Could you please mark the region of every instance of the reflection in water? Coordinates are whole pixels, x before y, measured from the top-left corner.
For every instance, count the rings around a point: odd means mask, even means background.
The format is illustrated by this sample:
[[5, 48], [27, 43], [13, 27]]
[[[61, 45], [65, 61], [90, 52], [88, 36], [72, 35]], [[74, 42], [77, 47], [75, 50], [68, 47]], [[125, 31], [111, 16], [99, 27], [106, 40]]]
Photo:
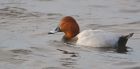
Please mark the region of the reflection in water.
[[79, 53], [67, 51], [67, 50], [58, 49], [56, 50], [61, 51], [64, 56], [63, 55], [61, 59], [60, 57], [60, 62], [62, 66], [66, 67], [75, 68], [75, 65], [77, 65], [77, 58], [79, 57], [78, 54]]
[[105, 53], [105, 52], [108, 53], [118, 53], [127, 54], [128, 52], [132, 52], [133, 50], [133, 48], [127, 47], [126, 46], [126, 51], [118, 52], [116, 48], [108, 47], [82, 47], [85, 49], [90, 52], [91, 51], [101, 52], [102, 54], [102, 52]]
[[44, 68], [41, 69], [64, 69], [66, 68], [56, 67], [46, 67]]
[[60, 61], [62, 64], [62, 66], [67, 67], [73, 67], [77, 64], [76, 63], [77, 60], [73, 58], [61, 58]]

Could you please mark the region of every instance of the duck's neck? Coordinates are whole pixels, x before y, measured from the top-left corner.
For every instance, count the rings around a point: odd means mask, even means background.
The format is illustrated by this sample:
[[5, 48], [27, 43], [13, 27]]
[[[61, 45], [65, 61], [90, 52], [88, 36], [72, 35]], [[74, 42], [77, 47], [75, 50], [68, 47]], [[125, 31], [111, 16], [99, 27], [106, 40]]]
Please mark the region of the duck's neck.
[[64, 42], [69, 42], [74, 40], [72, 39], [76, 40], [73, 38], [77, 37], [75, 36], [79, 34], [79, 32], [75, 34], [69, 33], [65, 33], [65, 34], [62, 39]]
[[64, 35], [62, 39], [63, 43], [64, 41], [65, 43], [70, 41], [72, 39], [70, 39]]

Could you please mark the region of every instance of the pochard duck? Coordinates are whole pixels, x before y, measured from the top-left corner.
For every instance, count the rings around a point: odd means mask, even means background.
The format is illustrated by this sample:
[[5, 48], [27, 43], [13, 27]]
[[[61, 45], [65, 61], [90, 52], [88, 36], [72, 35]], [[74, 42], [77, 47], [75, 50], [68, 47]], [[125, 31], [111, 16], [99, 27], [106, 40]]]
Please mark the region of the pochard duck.
[[70, 16], [65, 16], [60, 22], [57, 28], [52, 31], [51, 31], [47, 34], [53, 34], [59, 32], [64, 32], [65, 35], [64, 35], [62, 39], [63, 39], [64, 42], [70, 42], [74, 40], [76, 40], [75, 44], [76, 43], [78, 45], [85, 46], [100, 47], [109, 47], [114, 48], [118, 51], [116, 52], [122, 52], [127, 51], [126, 48], [126, 44], [129, 38], [133, 36], [134, 33], [130, 33], [126, 35], [118, 34], [120, 33], [115, 33], [107, 31], [101, 30], [85, 30], [80, 33], [80, 29], [78, 24], [74, 18]]

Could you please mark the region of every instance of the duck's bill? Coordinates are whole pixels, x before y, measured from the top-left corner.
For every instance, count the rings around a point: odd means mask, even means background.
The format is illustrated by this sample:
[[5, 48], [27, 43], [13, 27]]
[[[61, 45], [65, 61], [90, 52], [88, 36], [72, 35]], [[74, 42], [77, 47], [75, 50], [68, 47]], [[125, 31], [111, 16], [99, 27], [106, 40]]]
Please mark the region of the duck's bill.
[[57, 31], [49, 31], [48, 34], [53, 34], [57, 33]]
[[61, 32], [60, 28], [58, 26], [57, 28], [53, 30], [48, 32], [48, 34], [54, 34], [58, 32]]

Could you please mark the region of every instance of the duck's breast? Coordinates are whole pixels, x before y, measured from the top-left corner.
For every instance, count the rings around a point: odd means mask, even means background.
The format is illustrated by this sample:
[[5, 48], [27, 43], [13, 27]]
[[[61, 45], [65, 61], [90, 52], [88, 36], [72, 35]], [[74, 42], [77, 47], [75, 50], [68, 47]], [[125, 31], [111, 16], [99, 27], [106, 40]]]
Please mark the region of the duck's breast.
[[77, 35], [78, 39], [76, 43], [76, 44], [84, 46], [88, 46], [99, 47], [113, 47], [117, 46], [117, 45], [119, 38], [121, 35], [119, 34], [114, 33], [106, 31], [100, 30], [84, 30], [84, 31], [80, 33]]

